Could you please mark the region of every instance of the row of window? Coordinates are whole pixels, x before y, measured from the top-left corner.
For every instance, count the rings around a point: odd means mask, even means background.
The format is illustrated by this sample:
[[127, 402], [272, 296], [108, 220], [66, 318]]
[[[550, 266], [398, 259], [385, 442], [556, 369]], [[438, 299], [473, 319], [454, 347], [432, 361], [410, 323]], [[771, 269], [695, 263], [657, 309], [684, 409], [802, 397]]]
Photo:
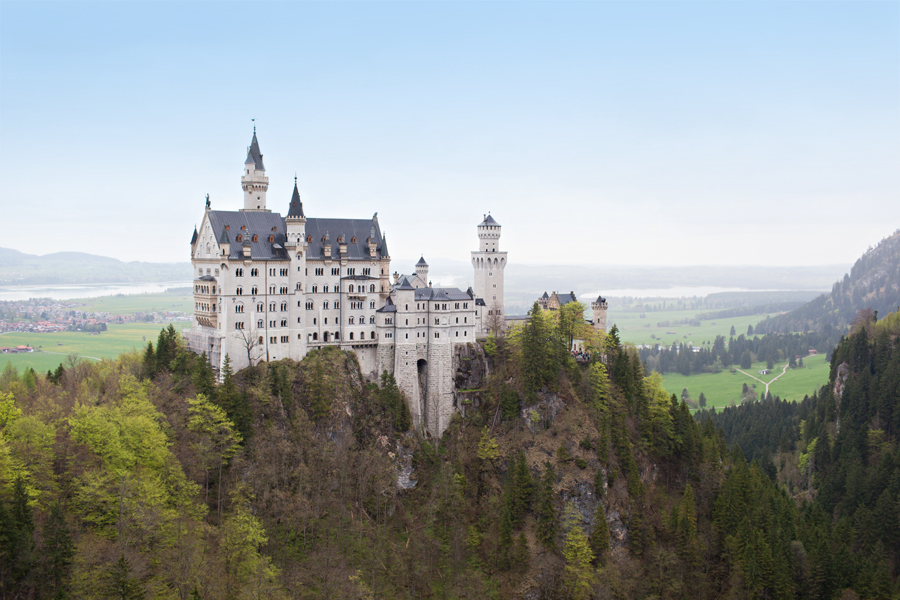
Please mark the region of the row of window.
[[[356, 267], [350, 267], [346, 269], [345, 276], [352, 276], [356, 275]], [[314, 272], [316, 276], [324, 276], [325, 268], [315, 268]], [[331, 276], [340, 276], [340, 267], [335, 267], [331, 269]], [[371, 268], [367, 267], [362, 269], [362, 274], [367, 276], [371, 275]], [[308, 268], [306, 273], [308, 276]]]
[[[340, 332], [323, 332], [322, 340], [326, 342], [340, 340]], [[319, 341], [318, 332], [313, 332], [315, 333], [308, 334], [311, 341]], [[348, 335], [348, 340], [356, 340], [354, 332], [350, 332]], [[365, 340], [365, 333], [360, 331], [358, 340]], [[375, 340], [377, 336], [374, 331], [370, 333], [370, 339]], [[385, 337], [391, 337], [387, 333]]]
[[[269, 287], [269, 295], [282, 294], [288, 294], [289, 290], [288, 286], [277, 286], [273, 285]], [[238, 286], [235, 291], [235, 295], [243, 295], [243, 290], [242, 286]], [[252, 286], [250, 295], [258, 295], [258, 287]], [[300, 290], [300, 284], [297, 284], [297, 289]], [[276, 289], [278, 290], [276, 293]]]
[[[355, 286], [351, 283], [348, 287], [348, 293], [366, 293], [365, 285], [361, 285]], [[312, 285], [310, 288], [311, 293], [319, 293], [319, 285]], [[375, 284], [369, 284], [369, 293], [376, 293], [376, 288]], [[330, 289], [329, 285], [322, 285], [322, 293], [329, 293]], [[338, 285], [334, 285], [333, 293], [340, 293], [340, 289]]]

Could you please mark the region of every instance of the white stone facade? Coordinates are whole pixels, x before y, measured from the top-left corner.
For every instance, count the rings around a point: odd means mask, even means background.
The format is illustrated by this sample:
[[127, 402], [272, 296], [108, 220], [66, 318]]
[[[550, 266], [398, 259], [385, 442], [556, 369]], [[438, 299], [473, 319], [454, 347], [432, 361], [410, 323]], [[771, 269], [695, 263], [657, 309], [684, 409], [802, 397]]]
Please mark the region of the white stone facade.
[[286, 218], [266, 208], [267, 179], [255, 131], [241, 178], [245, 207], [238, 211], [213, 211], [208, 201], [201, 224], [191, 239], [195, 307], [193, 326], [183, 334], [191, 350], [206, 353], [214, 367], [221, 370], [227, 354], [235, 371], [259, 362], [290, 358], [300, 361], [309, 350], [333, 345], [356, 353], [364, 376], [376, 380], [382, 371], [393, 373], [408, 399], [415, 426], [438, 437], [447, 427], [455, 409], [453, 347], [474, 342], [486, 330], [486, 310], [503, 314], [503, 273], [508, 253], [499, 251], [500, 225], [489, 216], [478, 226], [479, 251], [472, 253], [476, 289], [431, 288], [424, 258], [415, 266], [415, 275], [390, 278], [390, 255], [376, 215], [369, 219], [334, 219], [306, 218], [296, 182]]

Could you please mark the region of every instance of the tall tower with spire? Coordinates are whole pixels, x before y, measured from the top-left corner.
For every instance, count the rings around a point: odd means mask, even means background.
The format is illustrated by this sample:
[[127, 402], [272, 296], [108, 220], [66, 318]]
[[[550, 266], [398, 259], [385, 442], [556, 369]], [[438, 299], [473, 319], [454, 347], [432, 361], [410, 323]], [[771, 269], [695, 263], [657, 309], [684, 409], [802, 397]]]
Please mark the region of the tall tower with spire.
[[501, 233], [501, 225], [488, 213], [478, 226], [479, 250], [472, 252], [472, 262], [474, 269], [474, 291], [476, 298], [483, 299], [485, 305], [479, 309], [485, 312], [479, 316], [486, 330], [493, 326], [502, 326], [504, 322], [504, 270], [507, 263], [507, 252], [499, 250], [499, 241]]
[[241, 178], [242, 188], [244, 192], [244, 210], [266, 210], [266, 194], [268, 187], [268, 178], [265, 174], [265, 169], [256, 134], [256, 129], [254, 125], [253, 137], [244, 166], [244, 173]]

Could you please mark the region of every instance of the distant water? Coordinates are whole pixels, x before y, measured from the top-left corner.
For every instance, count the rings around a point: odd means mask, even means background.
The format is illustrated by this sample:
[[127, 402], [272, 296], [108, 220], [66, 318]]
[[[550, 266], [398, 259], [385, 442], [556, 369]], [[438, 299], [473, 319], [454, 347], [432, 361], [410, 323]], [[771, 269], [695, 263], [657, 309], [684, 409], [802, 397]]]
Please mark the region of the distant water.
[[0, 301], [12, 301], [27, 300], [31, 298], [51, 298], [57, 300], [111, 296], [121, 294], [128, 295], [148, 293], [160, 293], [171, 288], [191, 288], [194, 284], [190, 281], [175, 281], [171, 282], [149, 283], [144, 282], [134, 283], [108, 284], [66, 284], [44, 285], [14, 286], [0, 286]]
[[629, 288], [604, 290], [599, 292], [591, 292], [578, 295], [582, 299], [594, 300], [599, 295], [606, 297], [622, 297], [661, 298], [704, 297], [714, 293], [731, 292], [767, 292], [792, 291], [780, 289], [752, 289], [732, 287], [699, 286], [693, 287], [677, 287], [642, 289]]

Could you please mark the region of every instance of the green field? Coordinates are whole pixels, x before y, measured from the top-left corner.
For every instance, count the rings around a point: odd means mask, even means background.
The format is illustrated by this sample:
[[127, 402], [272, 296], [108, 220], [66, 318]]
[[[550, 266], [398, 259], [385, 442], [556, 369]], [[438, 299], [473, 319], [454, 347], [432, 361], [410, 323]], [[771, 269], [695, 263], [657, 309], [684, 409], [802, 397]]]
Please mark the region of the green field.
[[109, 296], [77, 300], [73, 302], [85, 303], [85, 306], [79, 308], [78, 311], [93, 312], [103, 312], [120, 315], [127, 314], [160, 312], [169, 311], [179, 311], [189, 315], [193, 313], [193, 298], [190, 292], [175, 294], [171, 293], [143, 294]]
[[[692, 398], [697, 399], [702, 391], [707, 399], [707, 408], [715, 407], [719, 408], [740, 403], [743, 384], [755, 385], [754, 391], [761, 397], [765, 391], [765, 385], [737, 371], [733, 372], [725, 370], [719, 373], [709, 374], [697, 374], [686, 376], [675, 373], [663, 374], [663, 382], [667, 391], [680, 396], [683, 389], [687, 388]], [[769, 391], [773, 396], [779, 396], [784, 400], [802, 400], [805, 395], [810, 395], [828, 381], [830, 366], [824, 355], [803, 358], [803, 368], [789, 369], [770, 386]], [[743, 370], [765, 381], [771, 381], [781, 373], [785, 363], [776, 364], [769, 375], [758, 375], [758, 371], [765, 368], [765, 362], [753, 363], [752, 368]]]
[[[0, 368], [4, 368], [9, 361], [19, 372], [28, 367], [44, 373], [49, 369], [55, 369], [61, 362], [65, 362], [71, 353], [87, 359], [114, 358], [124, 352], [143, 347], [147, 341], [155, 342], [160, 330], [167, 324], [153, 323], [129, 323], [125, 324], [109, 324], [108, 331], [95, 335], [84, 332], [34, 333], [13, 332], [0, 335], [0, 346], [31, 345], [36, 352], [10, 355], [0, 355]], [[182, 327], [189, 326], [190, 322], [183, 321], [174, 323], [176, 330], [180, 332]]]
[[[767, 314], [763, 314], [702, 321], [700, 326], [680, 325], [657, 326], [659, 322], [681, 320], [694, 318], [698, 314], [711, 311], [707, 309], [690, 310], [650, 312], [643, 313], [646, 318], [641, 318], [639, 312], [617, 312], [610, 309], [608, 320], [609, 328], [615, 323], [620, 333], [620, 340], [638, 345], [659, 343], [670, 347], [674, 342], [683, 343], [691, 342], [695, 346], [700, 346], [705, 341], [710, 345], [718, 334], [729, 338], [731, 326], [735, 327], [735, 336], [747, 333], [748, 325], [755, 325], [766, 318]], [[775, 315], [780, 313], [770, 313]]]

